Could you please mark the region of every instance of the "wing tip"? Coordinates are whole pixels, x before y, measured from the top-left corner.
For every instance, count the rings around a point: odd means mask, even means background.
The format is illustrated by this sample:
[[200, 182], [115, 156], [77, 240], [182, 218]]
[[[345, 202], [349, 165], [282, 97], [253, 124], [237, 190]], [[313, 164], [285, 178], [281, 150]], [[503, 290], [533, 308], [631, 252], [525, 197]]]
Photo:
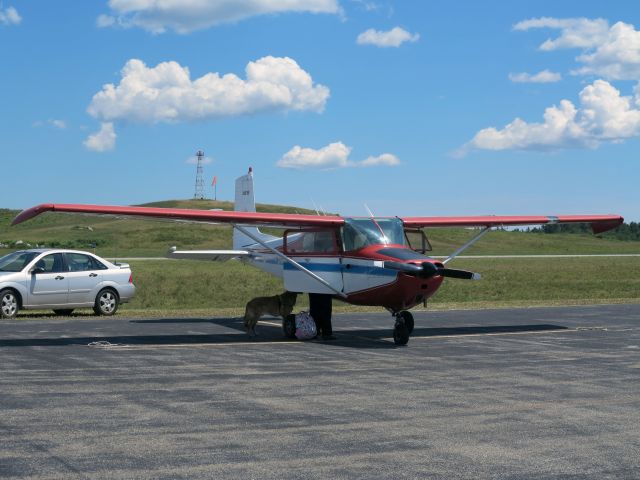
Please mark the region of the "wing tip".
[[11, 224], [11, 226], [15, 226], [39, 215], [45, 212], [54, 210], [55, 207], [54, 204], [42, 204], [26, 209], [19, 213], [14, 219]]
[[591, 224], [591, 228], [594, 234], [598, 234], [603, 233], [616, 228], [624, 222], [624, 219], [621, 215], [616, 218], [599, 222], [594, 222]]

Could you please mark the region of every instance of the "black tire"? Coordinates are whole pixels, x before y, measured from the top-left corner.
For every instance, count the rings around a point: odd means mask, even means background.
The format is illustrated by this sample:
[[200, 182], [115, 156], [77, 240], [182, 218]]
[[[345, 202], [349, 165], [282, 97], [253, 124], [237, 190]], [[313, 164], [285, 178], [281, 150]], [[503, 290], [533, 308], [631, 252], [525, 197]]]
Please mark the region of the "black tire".
[[296, 338], [295, 334], [296, 330], [295, 319], [295, 314], [291, 314], [286, 316], [283, 320], [283, 332], [285, 336], [290, 339], [294, 339]]
[[0, 291], [0, 318], [6, 319], [10, 319], [15, 318], [19, 309], [20, 305], [20, 298], [18, 294], [13, 290], [9, 289], [4, 290]]
[[119, 304], [119, 298], [117, 294], [113, 289], [109, 288], [105, 288], [99, 292], [96, 298], [95, 304], [93, 308], [95, 315], [110, 316], [115, 314], [118, 308]]
[[75, 310], [73, 309], [55, 309], [53, 310], [56, 315], [65, 316], [69, 316]]
[[397, 322], [394, 328], [393, 333], [394, 343], [399, 346], [407, 345], [409, 338], [409, 333], [407, 328], [405, 324], [401, 322]]
[[404, 323], [407, 328], [409, 336], [413, 332], [414, 328], [414, 318], [412, 314], [408, 311], [401, 311], [400, 314], [404, 321]]

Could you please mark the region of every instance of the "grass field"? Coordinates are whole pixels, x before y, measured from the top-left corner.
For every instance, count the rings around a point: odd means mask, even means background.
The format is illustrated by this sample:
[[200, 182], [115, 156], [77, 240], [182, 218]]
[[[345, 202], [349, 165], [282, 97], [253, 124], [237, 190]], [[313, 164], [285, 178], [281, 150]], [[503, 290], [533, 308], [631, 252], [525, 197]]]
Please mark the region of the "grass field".
[[[432, 309], [572, 304], [640, 302], [640, 257], [525, 259], [457, 259], [450, 265], [482, 273], [483, 280], [476, 282], [448, 279], [428, 305]], [[231, 227], [222, 226], [47, 213], [16, 227], [8, 227], [17, 211], [0, 210], [0, 242], [21, 241], [32, 245], [56, 243], [61, 246], [91, 250], [104, 257], [162, 256], [172, 244], [185, 249], [214, 249], [231, 247]], [[255, 296], [275, 294], [282, 291], [282, 281], [239, 262], [215, 263], [211, 262], [146, 260], [131, 262], [138, 293], [133, 302], [123, 307], [123, 311], [133, 315], [240, 315], [246, 302]], [[585, 234], [550, 234], [509, 231], [492, 231], [467, 251], [466, 255], [546, 254], [640, 254], [640, 242], [622, 241]], [[466, 229], [433, 229], [427, 232], [434, 247], [432, 255], [448, 255], [476, 232]], [[231, 208], [230, 202], [188, 200], [159, 202], [148, 206], [187, 208]], [[258, 211], [311, 213], [307, 210], [272, 205], [259, 205]], [[336, 302], [336, 311], [362, 309]], [[302, 296], [297, 308], [306, 308], [306, 297]], [[95, 249], [82, 246], [96, 243]]]

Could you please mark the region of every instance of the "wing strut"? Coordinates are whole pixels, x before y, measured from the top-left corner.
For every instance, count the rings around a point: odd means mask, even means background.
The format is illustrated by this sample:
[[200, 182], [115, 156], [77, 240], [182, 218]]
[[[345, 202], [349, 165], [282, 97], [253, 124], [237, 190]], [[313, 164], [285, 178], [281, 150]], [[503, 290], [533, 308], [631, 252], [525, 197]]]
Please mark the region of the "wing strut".
[[445, 264], [452, 260], [461, 253], [468, 248], [478, 241], [484, 234], [488, 232], [492, 228], [489, 226], [483, 229], [477, 234], [448, 257], [441, 263]]
[[318, 281], [341, 297], [346, 298], [347, 296], [342, 292], [335, 288], [325, 280], [312, 272], [294, 260], [266, 243], [247, 229], [241, 226], [234, 224], [233, 226], [260, 245], [275, 254], [301, 271]]

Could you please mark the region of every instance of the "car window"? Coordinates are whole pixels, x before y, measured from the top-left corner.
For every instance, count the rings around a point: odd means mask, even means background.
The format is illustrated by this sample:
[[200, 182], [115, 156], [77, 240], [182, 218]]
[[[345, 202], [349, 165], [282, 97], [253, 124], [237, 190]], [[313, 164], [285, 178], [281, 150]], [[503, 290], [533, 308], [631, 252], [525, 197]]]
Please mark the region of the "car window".
[[74, 272], [82, 271], [99, 270], [103, 270], [107, 268], [106, 266], [92, 257], [88, 255], [77, 253], [66, 253], [67, 262], [69, 267], [69, 271]]
[[19, 272], [24, 268], [39, 254], [38, 252], [22, 251], [18, 251], [9, 254], [0, 258], [0, 271], [9, 272]]
[[46, 256], [37, 261], [34, 267], [37, 268], [41, 268], [47, 273], [56, 273], [64, 271], [64, 266], [63, 257], [62, 253], [54, 253]]

